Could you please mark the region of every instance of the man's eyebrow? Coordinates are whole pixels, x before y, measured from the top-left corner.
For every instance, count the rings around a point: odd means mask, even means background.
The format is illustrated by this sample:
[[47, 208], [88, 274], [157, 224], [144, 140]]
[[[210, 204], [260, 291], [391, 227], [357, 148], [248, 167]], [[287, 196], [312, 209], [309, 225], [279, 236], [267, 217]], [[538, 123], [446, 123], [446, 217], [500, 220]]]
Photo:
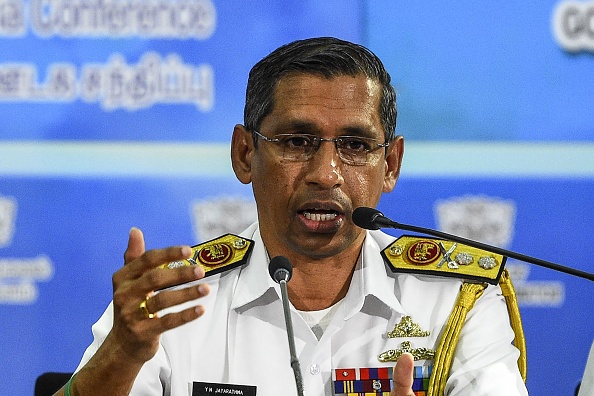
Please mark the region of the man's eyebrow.
[[[302, 120], [291, 120], [278, 126], [277, 130], [290, 131], [297, 131], [300, 133], [314, 134], [319, 134], [320, 128], [313, 122]], [[352, 125], [348, 126], [341, 127], [341, 135], [348, 136], [354, 136], [367, 137], [371, 138], [375, 137], [372, 131], [368, 127], [361, 125]]]
[[319, 129], [314, 122], [311, 122], [303, 120], [291, 120], [280, 124], [277, 128], [277, 130], [282, 131], [299, 131], [300, 133], [304, 133], [315, 134]]
[[356, 136], [372, 138], [375, 137], [370, 129], [366, 127], [362, 126], [355, 125], [353, 126], [348, 126], [341, 129], [344, 131], [344, 135], [352, 136]]

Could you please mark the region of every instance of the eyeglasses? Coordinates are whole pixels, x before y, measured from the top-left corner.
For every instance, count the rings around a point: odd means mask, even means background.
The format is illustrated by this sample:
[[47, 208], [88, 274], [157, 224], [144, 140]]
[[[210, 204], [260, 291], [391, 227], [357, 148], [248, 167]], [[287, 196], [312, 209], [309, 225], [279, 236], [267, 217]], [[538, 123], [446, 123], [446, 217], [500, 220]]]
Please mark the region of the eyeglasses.
[[271, 138], [265, 136], [253, 129], [254, 134], [266, 142], [274, 143], [283, 159], [288, 161], [303, 162], [310, 160], [320, 147], [321, 142], [333, 142], [339, 157], [345, 164], [361, 166], [372, 163], [382, 155], [374, 152], [380, 148], [384, 148], [389, 146], [389, 142], [379, 144], [377, 139], [372, 138], [353, 136], [342, 136], [335, 138], [322, 138], [314, 135], [306, 134], [278, 134]]

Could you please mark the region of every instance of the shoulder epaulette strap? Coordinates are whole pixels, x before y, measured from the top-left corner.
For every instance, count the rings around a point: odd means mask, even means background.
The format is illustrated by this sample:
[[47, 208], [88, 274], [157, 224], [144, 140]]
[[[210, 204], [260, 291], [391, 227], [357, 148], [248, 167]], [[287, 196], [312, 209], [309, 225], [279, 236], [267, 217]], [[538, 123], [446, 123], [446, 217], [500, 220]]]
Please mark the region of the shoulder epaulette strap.
[[494, 285], [498, 284], [505, 265], [506, 257], [502, 255], [496, 254], [480, 249], [446, 240], [423, 237], [403, 235], [382, 251], [382, 256], [393, 272], [400, 272], [453, 277], [470, 280], [476, 282], [486, 282]]
[[504, 270], [500, 282], [500, 286], [507, 305], [511, 325], [514, 332], [514, 344], [520, 352], [520, 355], [518, 359], [518, 367], [524, 382], [526, 382], [527, 374], [527, 361], [526, 342], [516, 294], [511, 279], [507, 270]]
[[236, 267], [245, 264], [249, 258], [254, 245], [254, 241], [246, 238], [231, 234], [225, 234], [225, 235], [197, 245], [192, 247], [192, 253], [191, 257], [185, 260], [173, 262], [165, 265], [163, 267], [172, 268], [196, 265], [201, 266], [205, 271], [207, 276], [213, 275]]
[[470, 310], [474, 305], [476, 301], [482, 294], [487, 285], [483, 283], [480, 284], [464, 282], [453, 310], [446, 324], [435, 355], [433, 369], [430, 377], [427, 396], [443, 396], [452, 362], [455, 349], [457, 345], [461, 330], [467, 315]]

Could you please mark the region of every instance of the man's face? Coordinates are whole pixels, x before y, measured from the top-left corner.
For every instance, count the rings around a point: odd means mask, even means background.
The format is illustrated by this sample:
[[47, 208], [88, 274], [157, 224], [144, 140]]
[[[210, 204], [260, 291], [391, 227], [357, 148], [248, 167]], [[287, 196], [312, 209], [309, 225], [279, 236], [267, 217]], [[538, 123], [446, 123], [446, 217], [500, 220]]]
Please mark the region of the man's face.
[[[312, 158], [304, 162], [286, 161], [274, 143], [259, 139], [256, 149], [251, 142], [251, 134], [239, 126], [234, 133], [233, 163], [237, 176], [244, 183], [251, 182], [258, 209], [261, 234], [271, 256], [282, 254], [290, 256], [297, 255], [313, 258], [321, 258], [335, 255], [350, 249], [357, 252], [364, 237], [364, 231], [352, 223], [351, 216], [354, 209], [360, 206], [375, 207], [382, 193], [391, 191], [397, 179], [403, 150], [402, 138], [397, 139], [390, 147], [386, 156], [384, 147], [374, 152], [376, 160], [364, 165], [350, 165], [341, 161], [333, 142], [322, 142]], [[328, 139], [346, 135], [374, 138], [382, 144], [385, 140], [378, 108], [381, 92], [380, 84], [363, 76], [341, 76], [329, 79], [313, 75], [299, 75], [287, 76], [279, 82], [275, 91], [275, 105], [271, 113], [263, 119], [259, 132], [270, 139], [279, 134], [305, 133]]]

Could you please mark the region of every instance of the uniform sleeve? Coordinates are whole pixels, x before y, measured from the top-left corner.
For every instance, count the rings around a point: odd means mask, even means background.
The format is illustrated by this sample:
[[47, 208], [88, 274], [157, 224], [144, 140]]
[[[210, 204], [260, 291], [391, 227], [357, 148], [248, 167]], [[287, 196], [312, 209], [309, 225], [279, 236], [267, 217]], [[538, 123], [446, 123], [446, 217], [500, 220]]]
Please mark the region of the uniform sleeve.
[[75, 372], [78, 372], [90, 359], [96, 352], [104, 341], [111, 329], [113, 322], [113, 304], [111, 302], [100, 318], [92, 327], [93, 341], [87, 348]]
[[499, 286], [489, 285], [485, 291], [468, 314], [460, 335], [445, 390], [445, 394], [449, 396], [523, 396], [528, 394], [517, 365], [519, 351], [513, 344], [514, 334], [510, 324], [506, 305]]

